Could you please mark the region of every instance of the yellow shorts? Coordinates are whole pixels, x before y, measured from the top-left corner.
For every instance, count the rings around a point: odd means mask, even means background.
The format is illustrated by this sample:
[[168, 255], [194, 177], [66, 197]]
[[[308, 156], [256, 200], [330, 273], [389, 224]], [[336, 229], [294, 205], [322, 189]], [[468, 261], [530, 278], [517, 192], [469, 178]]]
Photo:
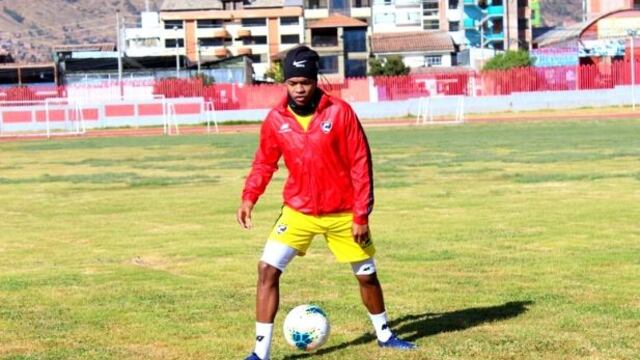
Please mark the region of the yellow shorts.
[[283, 243], [297, 250], [299, 256], [304, 256], [313, 239], [317, 235], [324, 235], [329, 248], [339, 262], [357, 262], [371, 258], [375, 253], [375, 248], [371, 240], [366, 244], [361, 246], [355, 242], [352, 232], [352, 213], [341, 213], [318, 216], [306, 215], [284, 205], [281, 214], [277, 220], [268, 239]]

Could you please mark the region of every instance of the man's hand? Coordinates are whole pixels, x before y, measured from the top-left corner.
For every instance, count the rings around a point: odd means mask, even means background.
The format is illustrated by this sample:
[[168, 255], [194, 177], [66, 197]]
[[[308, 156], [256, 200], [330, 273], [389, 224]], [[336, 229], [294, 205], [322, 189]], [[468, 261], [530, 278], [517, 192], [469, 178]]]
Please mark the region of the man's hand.
[[252, 210], [254, 206], [252, 202], [245, 200], [237, 210], [237, 222], [245, 229], [249, 229], [252, 227], [251, 216]]
[[353, 224], [352, 229], [353, 235], [355, 242], [361, 246], [363, 246], [367, 244], [370, 240], [370, 235], [369, 226], [365, 224], [366, 225], [362, 225], [354, 223]]

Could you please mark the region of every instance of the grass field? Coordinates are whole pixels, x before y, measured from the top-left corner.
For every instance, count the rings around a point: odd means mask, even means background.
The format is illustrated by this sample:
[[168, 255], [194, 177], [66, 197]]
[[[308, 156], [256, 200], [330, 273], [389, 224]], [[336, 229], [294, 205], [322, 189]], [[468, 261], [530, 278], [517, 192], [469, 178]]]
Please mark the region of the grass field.
[[[283, 277], [281, 311], [277, 317], [272, 359], [640, 359], [640, 126], [636, 120], [467, 125], [458, 127], [368, 129], [375, 164], [376, 204], [372, 224], [380, 275], [394, 327], [401, 336], [416, 341], [421, 349], [407, 354], [378, 350], [350, 268], [336, 263], [319, 237], [308, 255], [293, 262]], [[243, 232], [235, 222], [235, 211], [257, 139], [256, 133], [231, 135], [64, 140], [0, 143], [0, 359], [242, 359], [253, 346], [255, 268], [264, 240], [279, 210], [285, 169], [279, 172], [254, 213], [255, 229]], [[285, 312], [299, 303], [318, 303], [329, 313], [333, 333], [324, 348], [314, 355], [300, 353], [284, 344], [281, 327]]]

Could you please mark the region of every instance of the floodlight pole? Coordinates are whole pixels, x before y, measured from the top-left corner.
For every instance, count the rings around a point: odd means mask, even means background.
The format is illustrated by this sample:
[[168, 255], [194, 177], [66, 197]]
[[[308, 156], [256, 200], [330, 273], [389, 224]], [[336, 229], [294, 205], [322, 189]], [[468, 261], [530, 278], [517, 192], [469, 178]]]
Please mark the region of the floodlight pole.
[[485, 15], [480, 21], [480, 42], [481, 58], [482, 66], [484, 66], [485, 55], [484, 54], [485, 41], [484, 32], [484, 24], [490, 19], [490, 15]]
[[173, 29], [175, 33], [175, 43], [176, 63], [176, 78], [180, 79], [180, 65], [179, 50], [178, 27], [174, 25]]
[[637, 30], [633, 29], [628, 29], [626, 33], [630, 36], [631, 54], [631, 80], [632, 102], [632, 108], [634, 112], [636, 109], [636, 103], [635, 84], [636, 80], [635, 79], [635, 72], [636, 68], [635, 63], [635, 43], [634, 38], [637, 34]]
[[118, 84], [120, 91], [120, 97], [123, 98], [123, 86], [122, 82], [123, 72], [122, 55], [123, 57], [122, 50], [121, 28], [120, 19], [120, 13], [118, 9], [116, 12], [116, 34], [117, 42], [116, 40], [117, 45], [118, 75]]

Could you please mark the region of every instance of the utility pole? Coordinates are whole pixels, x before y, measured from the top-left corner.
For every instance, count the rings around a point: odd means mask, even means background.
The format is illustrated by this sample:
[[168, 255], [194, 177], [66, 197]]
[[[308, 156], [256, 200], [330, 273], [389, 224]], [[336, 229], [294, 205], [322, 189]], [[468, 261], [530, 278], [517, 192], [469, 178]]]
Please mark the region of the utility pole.
[[587, 1], [589, 0], [582, 0], [582, 21], [585, 22], [586, 22], [588, 17], [587, 14]]
[[180, 79], [180, 63], [178, 33], [178, 27], [174, 25], [173, 29], [175, 33], [175, 43], [176, 63], [176, 78]]
[[198, 76], [201, 72], [201, 41], [199, 38], [196, 43], [197, 49], [197, 70]]
[[149, 0], [145, 0], [145, 6], [146, 12], [149, 12], [150, 11]]
[[122, 43], [121, 34], [120, 13], [118, 9], [116, 12], [116, 36], [118, 68], [118, 81], [120, 92], [120, 98], [124, 97], [123, 96], [123, 89], [122, 78], [123, 74], [122, 53]]
[[485, 55], [484, 52], [485, 43], [484, 28], [484, 24], [490, 19], [490, 15], [485, 15], [480, 21], [480, 42], [481, 58], [482, 66], [484, 66]]

